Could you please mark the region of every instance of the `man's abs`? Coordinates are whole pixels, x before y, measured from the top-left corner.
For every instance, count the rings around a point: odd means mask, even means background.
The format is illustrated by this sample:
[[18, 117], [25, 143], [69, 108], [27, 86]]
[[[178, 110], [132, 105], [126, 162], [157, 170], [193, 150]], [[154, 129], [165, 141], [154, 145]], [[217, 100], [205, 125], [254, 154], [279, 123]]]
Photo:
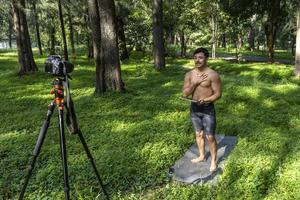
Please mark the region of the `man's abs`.
[[211, 86], [205, 87], [204, 87], [200, 85], [196, 87], [194, 93], [191, 95], [193, 95], [193, 99], [198, 100], [207, 98], [211, 96], [212, 94], [213, 96], [213, 92]]

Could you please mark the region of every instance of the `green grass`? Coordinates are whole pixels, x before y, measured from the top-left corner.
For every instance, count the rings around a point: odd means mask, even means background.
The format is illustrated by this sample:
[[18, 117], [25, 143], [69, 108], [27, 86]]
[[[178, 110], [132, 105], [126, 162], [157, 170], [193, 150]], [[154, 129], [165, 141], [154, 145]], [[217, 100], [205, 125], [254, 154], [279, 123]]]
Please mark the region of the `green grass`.
[[[184, 185], [167, 181], [166, 174], [167, 170], [194, 142], [194, 136], [188, 113], [188, 104], [179, 99], [184, 74], [193, 66], [191, 60], [179, 59], [167, 59], [167, 69], [162, 72], [155, 72], [149, 58], [136, 55], [132, 59], [122, 63], [122, 75], [127, 88], [125, 93], [107, 93], [101, 96], [94, 95], [95, 70], [92, 62], [88, 62], [83, 56], [71, 61], [76, 64], [75, 70], [72, 74], [71, 89], [80, 125], [100, 172], [101, 176], [112, 199], [196, 199], [300, 199], [300, 176], [299, 101], [300, 95], [299, 80], [292, 77], [292, 66], [258, 63], [237, 64], [219, 60], [213, 60], [208, 63], [221, 74], [223, 85], [223, 98], [216, 103], [218, 123], [217, 132], [227, 135], [237, 135], [239, 142], [229, 157], [216, 186], [206, 185]], [[41, 126], [46, 114], [48, 103], [53, 99], [50, 94], [52, 77], [42, 71], [45, 57], [35, 57], [40, 70], [36, 73], [22, 77], [17, 76], [17, 58], [14, 52], [0, 51], [0, 112], [1, 116], [0, 131], [0, 199], [15, 199], [24, 178], [30, 155], [34, 147]], [[56, 112], [53, 117], [40, 155], [26, 192], [26, 199], [63, 199], [61, 162], [59, 152], [59, 138]], [[99, 194], [98, 183], [77, 136], [66, 134], [71, 192], [73, 199], [102, 199], [103, 195]]]
[[[240, 49], [238, 54], [240, 54], [243, 56], [254, 56], [268, 58], [268, 54], [267, 50], [256, 50], [252, 51], [244, 49]], [[286, 50], [275, 50], [274, 55], [274, 59], [278, 59], [291, 60], [293, 61], [295, 59], [291, 52]], [[217, 53], [222, 54], [226, 54], [234, 56], [236, 55], [236, 49], [234, 48], [217, 48]]]

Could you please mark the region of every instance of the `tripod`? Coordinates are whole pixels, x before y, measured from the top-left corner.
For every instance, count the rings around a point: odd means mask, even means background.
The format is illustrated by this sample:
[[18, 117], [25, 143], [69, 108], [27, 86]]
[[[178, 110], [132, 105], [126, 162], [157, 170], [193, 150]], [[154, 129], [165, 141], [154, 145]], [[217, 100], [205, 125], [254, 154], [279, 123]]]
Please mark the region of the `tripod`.
[[[47, 117], [42, 126], [33, 152], [31, 161], [25, 181], [21, 191], [19, 195], [19, 200], [22, 200], [27, 186], [36, 162], [36, 160], [39, 154], [47, 132], [48, 128], [50, 124], [50, 120], [53, 113], [55, 107], [57, 107], [59, 124], [61, 157], [63, 170], [64, 185], [65, 199], [68, 200], [70, 199], [70, 192], [68, 174], [67, 156], [66, 151], [66, 146], [64, 128], [64, 116], [63, 112], [65, 107], [67, 108], [67, 125], [70, 132], [78, 135], [81, 142], [83, 146], [88, 158], [90, 161], [97, 178], [102, 189], [107, 199], [109, 200], [109, 196], [105, 189], [97, 169], [93, 158], [89, 150], [82, 133], [78, 126], [77, 120], [74, 108], [74, 105], [69, 93], [68, 81], [67, 76], [63, 79], [58, 77], [54, 79], [53, 84], [53, 88], [50, 93], [55, 95], [55, 97], [48, 107]], [[67, 104], [65, 104], [64, 91], [64, 86], [67, 91]]]

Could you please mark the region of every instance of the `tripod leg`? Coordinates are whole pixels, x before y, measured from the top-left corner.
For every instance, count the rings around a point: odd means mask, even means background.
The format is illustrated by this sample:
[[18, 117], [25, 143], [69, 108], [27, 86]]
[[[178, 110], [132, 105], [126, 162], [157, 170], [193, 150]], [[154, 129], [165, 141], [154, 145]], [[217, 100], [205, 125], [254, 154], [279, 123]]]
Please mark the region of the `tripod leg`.
[[79, 136], [81, 142], [89, 159], [91, 163], [95, 173], [97, 177], [103, 191], [107, 199], [108, 200], [109, 200], [109, 196], [105, 189], [104, 185], [101, 179], [97, 169], [93, 158], [89, 150], [82, 133], [80, 129], [77, 133]]
[[68, 200], [70, 199], [69, 188], [68, 172], [67, 157], [66, 150], [66, 146], [64, 130], [63, 112], [63, 109], [59, 107], [58, 109], [59, 115], [59, 123], [60, 139], [60, 143], [61, 155], [63, 170], [64, 181], [64, 185], [65, 199]]
[[22, 200], [26, 189], [30, 178], [32, 174], [36, 160], [40, 152], [46, 134], [50, 123], [51, 116], [52, 116], [55, 105], [53, 102], [49, 105], [49, 106], [46, 119], [44, 122], [42, 127], [41, 127], [39, 135], [34, 149], [32, 155], [32, 157], [30, 165], [28, 168], [28, 173], [27, 173], [25, 181], [21, 191], [19, 195], [19, 200]]

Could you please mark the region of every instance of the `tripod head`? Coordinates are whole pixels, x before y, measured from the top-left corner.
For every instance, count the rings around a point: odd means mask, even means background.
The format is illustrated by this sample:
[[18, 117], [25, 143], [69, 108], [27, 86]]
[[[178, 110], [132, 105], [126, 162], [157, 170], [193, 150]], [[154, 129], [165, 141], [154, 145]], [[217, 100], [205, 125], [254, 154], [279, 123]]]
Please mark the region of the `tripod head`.
[[55, 95], [54, 99], [54, 103], [55, 103], [61, 111], [63, 109], [64, 101], [64, 88], [63, 83], [64, 79], [62, 79], [58, 77], [54, 79], [52, 83], [53, 88], [50, 93]]

